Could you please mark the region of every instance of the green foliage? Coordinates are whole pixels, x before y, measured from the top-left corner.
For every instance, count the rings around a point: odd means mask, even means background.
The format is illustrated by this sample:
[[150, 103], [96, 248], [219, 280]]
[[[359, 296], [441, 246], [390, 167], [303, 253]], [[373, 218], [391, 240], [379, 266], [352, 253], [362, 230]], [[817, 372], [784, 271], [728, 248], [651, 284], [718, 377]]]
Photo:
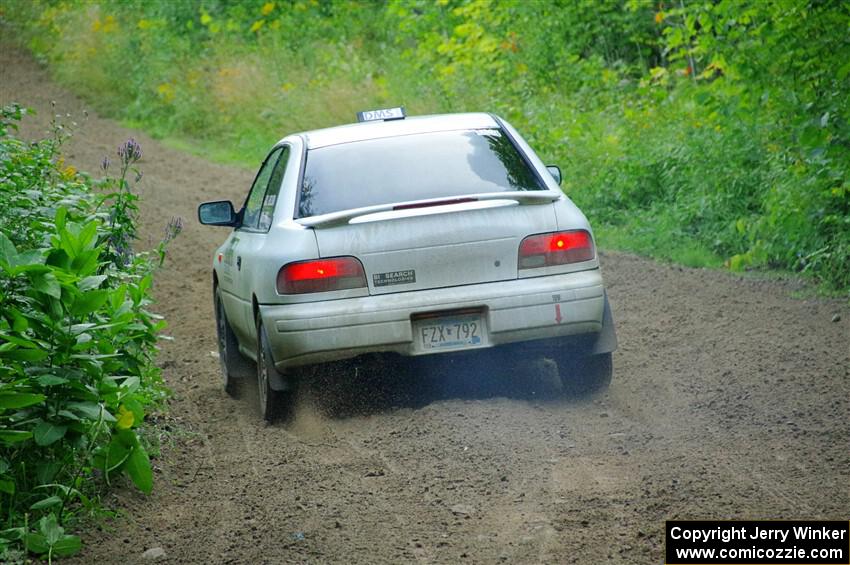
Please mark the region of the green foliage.
[[497, 111], [515, 124], [547, 160], [562, 165], [567, 193], [588, 211], [601, 234], [640, 232], [641, 251], [672, 259], [683, 248], [690, 261], [721, 259], [730, 269], [781, 268], [811, 273], [828, 287], [847, 290], [850, 280], [850, 3], [831, 0], [694, 0], [662, 2], [643, 0], [555, 0], [543, 2], [498, 2], [494, 0], [414, 0], [394, 2], [291, 0], [215, 0], [201, 4], [158, 0], [142, 3], [70, 3], [41, 0], [13, 4], [4, 16], [65, 82], [121, 117], [158, 134], [199, 140], [201, 150], [254, 165], [283, 133], [349, 122], [359, 109], [404, 104], [412, 114], [446, 111]]
[[[59, 156], [62, 135], [27, 145], [7, 134], [24, 112], [18, 105], [3, 109], [0, 136], [0, 377], [0, 487], [4, 528], [0, 533], [0, 556], [17, 543], [32, 553], [49, 557], [68, 555], [79, 549], [80, 538], [65, 533], [61, 525], [79, 509], [91, 509], [100, 483], [108, 483], [123, 472], [142, 492], [151, 492], [152, 476], [149, 458], [136, 430], [143, 424], [146, 410], [162, 400], [166, 392], [154, 360], [157, 336], [165, 322], [148, 311], [153, 273], [166, 248], [158, 247], [159, 258], [145, 253], [134, 254], [130, 246], [135, 234], [135, 200], [127, 176], [141, 151], [132, 139], [119, 148], [119, 177], [95, 181], [67, 166]], [[34, 531], [25, 524], [36, 522]]]

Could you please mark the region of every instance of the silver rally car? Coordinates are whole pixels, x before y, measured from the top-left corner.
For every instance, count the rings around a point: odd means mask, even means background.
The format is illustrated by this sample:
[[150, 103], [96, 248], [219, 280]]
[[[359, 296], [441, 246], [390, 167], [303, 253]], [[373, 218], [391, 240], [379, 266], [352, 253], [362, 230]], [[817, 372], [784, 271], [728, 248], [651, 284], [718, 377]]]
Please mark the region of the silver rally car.
[[564, 387], [582, 392], [603, 388], [610, 383], [616, 338], [591, 228], [583, 213], [559, 190], [560, 169], [545, 166], [519, 133], [500, 117], [484, 113], [406, 117], [402, 108], [359, 113], [359, 123], [290, 135], [277, 143], [264, 161], [239, 212], [227, 200], [200, 204], [199, 219], [202, 224], [232, 227], [232, 232], [213, 255], [213, 282], [219, 349], [225, 388], [232, 393], [237, 380], [256, 366], [261, 413], [271, 420], [287, 408], [297, 376], [307, 366], [381, 351], [415, 357], [522, 343], [556, 361]]

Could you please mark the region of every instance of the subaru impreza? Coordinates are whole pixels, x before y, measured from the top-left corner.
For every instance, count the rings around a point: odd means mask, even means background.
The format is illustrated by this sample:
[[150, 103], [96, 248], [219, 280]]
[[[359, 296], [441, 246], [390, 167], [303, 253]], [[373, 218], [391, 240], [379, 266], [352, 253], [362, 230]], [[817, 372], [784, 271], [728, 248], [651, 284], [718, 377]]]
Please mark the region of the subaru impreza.
[[259, 169], [243, 204], [237, 210], [230, 201], [205, 202], [198, 209], [200, 223], [232, 228], [226, 240], [213, 254], [212, 281], [219, 351], [224, 387], [230, 392], [245, 373], [256, 370], [261, 414], [270, 421], [288, 408], [298, 379], [308, 367], [374, 352], [407, 356], [439, 355], [525, 343], [555, 361], [565, 386], [578, 391], [600, 390], [609, 384], [612, 373], [611, 353], [618, 345], [593, 234], [586, 217], [559, 187], [561, 173], [557, 166], [546, 166], [516, 130], [502, 118], [485, 112], [407, 117], [401, 107], [360, 113], [358, 123], [289, 135], [275, 144]]

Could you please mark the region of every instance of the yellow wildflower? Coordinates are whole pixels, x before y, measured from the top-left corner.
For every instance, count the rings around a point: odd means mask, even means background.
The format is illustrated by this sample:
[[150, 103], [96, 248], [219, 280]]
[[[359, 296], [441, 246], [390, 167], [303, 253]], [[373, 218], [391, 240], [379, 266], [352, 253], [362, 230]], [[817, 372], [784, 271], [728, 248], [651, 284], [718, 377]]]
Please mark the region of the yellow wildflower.
[[134, 423], [135, 418], [133, 412], [126, 409], [126, 407], [122, 404], [119, 408], [119, 413], [116, 424], [116, 427], [120, 429], [128, 429], [132, 427]]
[[167, 103], [171, 103], [175, 96], [175, 91], [173, 86], [169, 83], [163, 83], [157, 86], [157, 92], [160, 97], [163, 101]]
[[267, 2], [262, 6], [261, 11], [261, 12], [263, 16], [267, 16], [273, 11], [275, 7], [275, 3], [273, 2]]
[[115, 19], [112, 15], [108, 15], [104, 20], [102, 25], [100, 29], [103, 33], [110, 33], [116, 31], [118, 27], [117, 23]]
[[69, 165], [60, 171], [61, 177], [65, 180], [71, 180], [75, 178], [77, 171], [75, 167]]

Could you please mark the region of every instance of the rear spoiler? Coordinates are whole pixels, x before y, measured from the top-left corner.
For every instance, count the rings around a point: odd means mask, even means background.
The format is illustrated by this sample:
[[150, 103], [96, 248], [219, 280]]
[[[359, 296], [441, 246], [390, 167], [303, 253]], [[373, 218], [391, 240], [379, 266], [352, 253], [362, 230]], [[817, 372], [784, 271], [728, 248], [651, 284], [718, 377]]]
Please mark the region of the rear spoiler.
[[308, 227], [329, 227], [337, 225], [346, 224], [351, 220], [358, 217], [376, 213], [410, 209], [461, 204], [470, 202], [483, 201], [503, 200], [514, 201], [520, 204], [546, 204], [556, 201], [564, 194], [559, 191], [544, 190], [540, 191], [524, 191], [496, 192], [473, 194], [454, 197], [429, 199], [382, 204], [339, 211], [295, 220], [298, 224]]

